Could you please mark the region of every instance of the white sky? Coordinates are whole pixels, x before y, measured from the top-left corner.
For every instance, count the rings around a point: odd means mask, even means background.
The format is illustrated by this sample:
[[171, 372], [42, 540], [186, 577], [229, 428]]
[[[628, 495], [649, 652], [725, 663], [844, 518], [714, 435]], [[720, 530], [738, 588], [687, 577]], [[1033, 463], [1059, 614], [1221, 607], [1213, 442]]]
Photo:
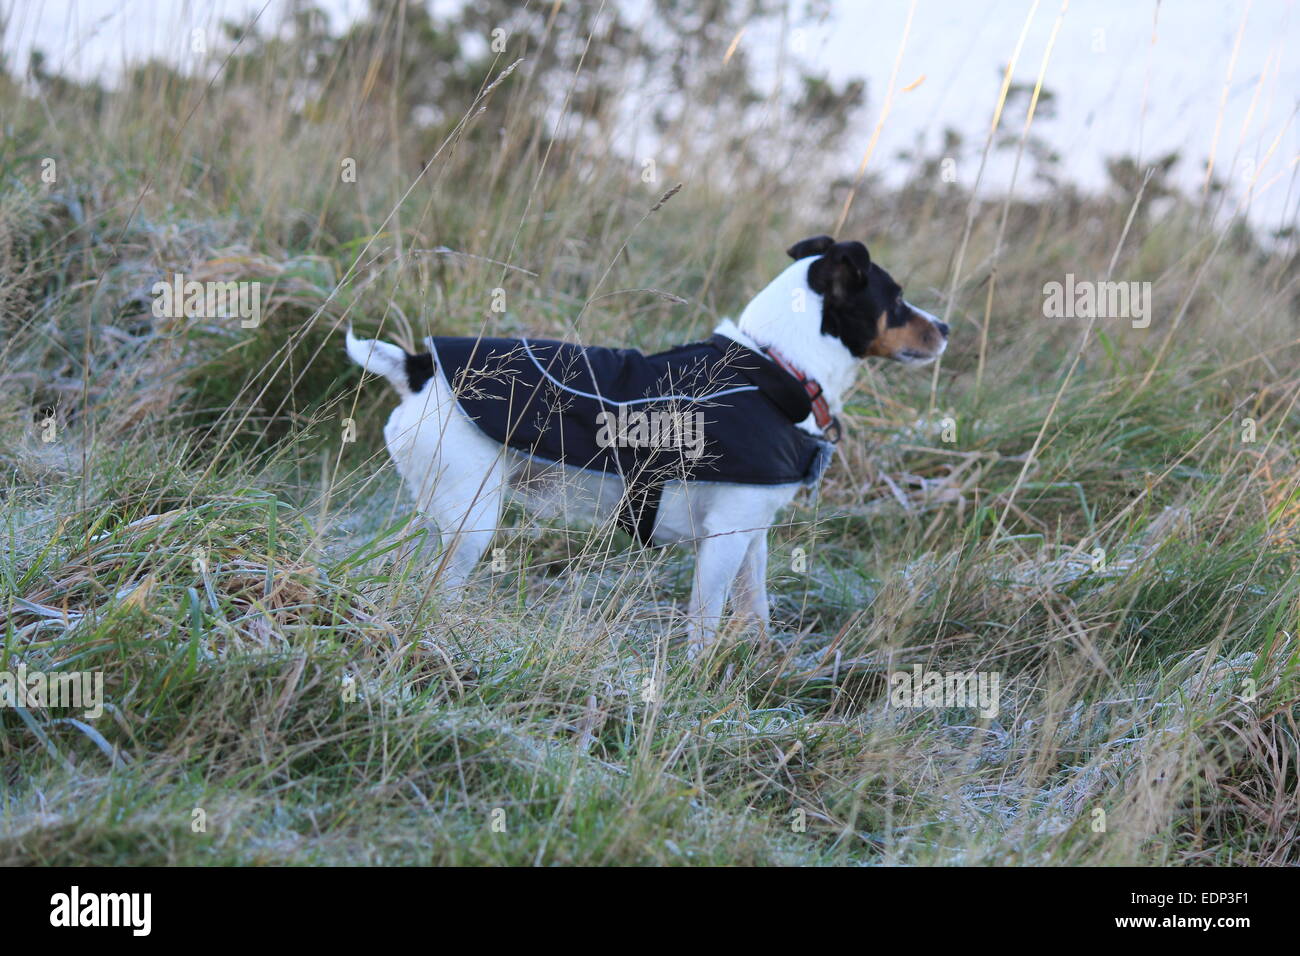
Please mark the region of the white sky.
[[[1198, 188], [1217, 133], [1216, 174], [1234, 183], [1241, 197], [1255, 169], [1261, 169], [1250, 211], [1255, 222], [1268, 227], [1295, 221], [1300, 183], [1295, 177], [1300, 144], [1300, 16], [1296, 0], [1165, 0], [1157, 6], [1156, 0], [1070, 0], [1048, 66], [1044, 84], [1056, 94], [1057, 117], [1035, 121], [1034, 131], [1062, 153], [1065, 176], [1088, 188], [1103, 184], [1105, 157], [1137, 154], [1147, 159], [1177, 148], [1184, 155], [1177, 174], [1182, 185]], [[969, 144], [983, 144], [1001, 83], [1001, 68], [1009, 60], [1031, 9], [1034, 13], [1014, 74], [1019, 82], [1035, 81], [1063, 0], [918, 0], [898, 72], [898, 91], [871, 160], [871, 170], [897, 176], [894, 155], [923, 136], [928, 149], [937, 146], [944, 126], [964, 132]], [[260, 8], [255, 0], [0, 0], [0, 22], [8, 20], [2, 44], [13, 65], [25, 67], [30, 49], [41, 47], [57, 68], [82, 76], [117, 72], [126, 62], [160, 54], [183, 63], [189, 58], [190, 31]], [[880, 117], [912, 0], [838, 0], [829, 22], [800, 21], [804, 0], [791, 0], [791, 29], [802, 29], [803, 58], [839, 79], [866, 77], [869, 108], [850, 136], [849, 166], [856, 166]], [[1008, 186], [1011, 162], [1007, 154], [987, 172], [985, 190], [996, 192]], [[740, 39], [757, 61], [771, 61], [773, 37], [748, 34]], [[363, 0], [323, 0], [337, 21], [351, 18], [366, 8]], [[1024, 111], [1007, 112], [1002, 128], [1019, 133]], [[284, 6], [273, 0], [263, 19], [277, 23]], [[1031, 191], [1028, 171], [1022, 168], [1019, 194]], [[962, 178], [975, 176], [972, 162], [958, 169]], [[1240, 48], [1228, 72], [1239, 30]]]

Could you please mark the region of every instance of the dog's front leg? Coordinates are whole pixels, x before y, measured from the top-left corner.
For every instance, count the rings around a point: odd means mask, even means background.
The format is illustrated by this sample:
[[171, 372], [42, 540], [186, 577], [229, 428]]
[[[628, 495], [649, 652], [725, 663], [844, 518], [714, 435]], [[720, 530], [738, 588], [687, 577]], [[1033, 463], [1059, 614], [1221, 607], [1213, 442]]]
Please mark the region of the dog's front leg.
[[736, 579], [733, 605], [737, 617], [754, 622], [765, 632], [769, 622], [769, 603], [766, 587], [766, 576], [768, 549], [766, 532], [759, 532], [752, 537], [745, 553], [743, 561]]
[[692, 593], [688, 609], [688, 658], [694, 659], [711, 644], [721, 623], [722, 614], [730, 587], [744, 559], [752, 536], [741, 533], [726, 533], [701, 539], [696, 546], [697, 556]]

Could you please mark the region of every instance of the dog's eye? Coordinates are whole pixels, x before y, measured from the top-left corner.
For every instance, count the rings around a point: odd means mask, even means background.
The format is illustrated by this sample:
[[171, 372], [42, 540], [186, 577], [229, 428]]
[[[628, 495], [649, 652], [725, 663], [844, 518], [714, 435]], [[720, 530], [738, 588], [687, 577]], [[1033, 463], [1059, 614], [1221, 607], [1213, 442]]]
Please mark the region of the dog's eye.
[[901, 296], [896, 297], [888, 310], [888, 317], [887, 321], [889, 326], [896, 327], [905, 324], [908, 309]]

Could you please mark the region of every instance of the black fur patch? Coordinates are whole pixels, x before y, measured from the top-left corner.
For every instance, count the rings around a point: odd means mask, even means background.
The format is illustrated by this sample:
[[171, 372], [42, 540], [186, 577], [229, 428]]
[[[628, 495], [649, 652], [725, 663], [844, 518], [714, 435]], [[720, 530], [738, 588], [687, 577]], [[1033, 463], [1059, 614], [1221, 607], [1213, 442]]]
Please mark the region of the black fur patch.
[[405, 372], [409, 388], [413, 394], [418, 393], [432, 376], [435, 368], [431, 353], [424, 353], [414, 354], [407, 353], [405, 360]]
[[787, 254], [796, 261], [806, 257], [823, 254], [829, 248], [835, 244], [834, 239], [825, 235], [819, 235], [795, 243], [787, 249]]
[[888, 313], [887, 324], [900, 325], [907, 320], [900, 287], [882, 268], [872, 262], [865, 246], [858, 242], [838, 242], [828, 247], [820, 258], [810, 266], [808, 277], [809, 286], [823, 297], [822, 333], [838, 337], [855, 357], [864, 357], [876, 335], [878, 320], [882, 313]]

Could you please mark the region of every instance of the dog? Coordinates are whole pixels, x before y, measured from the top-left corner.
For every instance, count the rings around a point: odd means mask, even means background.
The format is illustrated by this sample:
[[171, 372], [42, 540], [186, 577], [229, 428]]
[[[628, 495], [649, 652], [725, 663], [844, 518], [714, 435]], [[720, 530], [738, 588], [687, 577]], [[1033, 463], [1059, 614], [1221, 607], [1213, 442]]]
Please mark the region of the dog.
[[[904, 300], [901, 287], [870, 256], [864, 243], [817, 236], [797, 242], [786, 251], [794, 261], [750, 301], [736, 321], [723, 320], [710, 341], [657, 355], [526, 340], [425, 339], [430, 351], [413, 355], [388, 342], [359, 339], [348, 328], [346, 352], [363, 369], [388, 379], [401, 399], [384, 428], [386, 446], [421, 516], [435, 525], [443, 543], [440, 587], [461, 589], [494, 536], [509, 489], [530, 512], [568, 524], [597, 524], [615, 519], [646, 544], [692, 543], [697, 556], [687, 614], [688, 657], [694, 658], [713, 644], [729, 599], [735, 619], [767, 628], [769, 615], [766, 575], [768, 530], [801, 487], [818, 481], [839, 432], [838, 414], [861, 361], [874, 356], [920, 367], [936, 360], [948, 346], [949, 326]], [[628, 439], [627, 419], [657, 411], [669, 424], [659, 432], [683, 440], [655, 443]], [[605, 429], [595, 441], [574, 431], [603, 416]], [[675, 455], [679, 468], [658, 467]], [[692, 437], [691, 415], [703, 431]], [[481, 395], [482, 383], [502, 384]], [[702, 447], [719, 453], [691, 456]]]

